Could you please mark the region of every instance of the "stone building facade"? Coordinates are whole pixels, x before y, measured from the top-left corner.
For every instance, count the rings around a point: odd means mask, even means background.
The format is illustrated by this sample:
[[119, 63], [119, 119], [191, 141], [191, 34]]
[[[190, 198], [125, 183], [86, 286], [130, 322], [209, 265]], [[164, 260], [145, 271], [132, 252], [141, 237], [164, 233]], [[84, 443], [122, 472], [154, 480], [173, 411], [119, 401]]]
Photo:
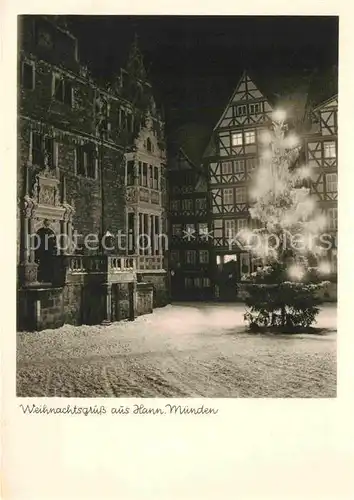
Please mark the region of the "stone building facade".
[[[141, 256], [136, 242], [129, 248], [129, 232], [132, 214], [145, 213], [154, 224], [150, 228], [159, 242], [158, 234], [164, 231], [166, 192], [164, 177], [166, 158], [164, 143], [164, 125], [153, 98], [151, 86], [147, 81], [137, 42], [133, 43], [126, 66], [111, 85], [104, 88], [98, 86], [78, 59], [78, 41], [68, 30], [59, 25], [53, 17], [39, 16], [22, 16], [19, 21], [19, 69], [17, 193], [18, 197], [17, 228], [18, 296], [18, 322], [21, 329], [36, 329], [59, 326], [64, 323], [81, 324], [134, 318], [138, 313], [151, 312], [153, 296], [155, 306], [166, 304], [168, 299], [164, 249], [161, 245]], [[144, 193], [136, 203], [132, 201], [130, 164], [132, 160], [137, 165], [146, 155], [153, 170], [148, 202]], [[140, 228], [134, 221], [132, 230], [138, 239]], [[148, 150], [153, 143], [153, 151]]]

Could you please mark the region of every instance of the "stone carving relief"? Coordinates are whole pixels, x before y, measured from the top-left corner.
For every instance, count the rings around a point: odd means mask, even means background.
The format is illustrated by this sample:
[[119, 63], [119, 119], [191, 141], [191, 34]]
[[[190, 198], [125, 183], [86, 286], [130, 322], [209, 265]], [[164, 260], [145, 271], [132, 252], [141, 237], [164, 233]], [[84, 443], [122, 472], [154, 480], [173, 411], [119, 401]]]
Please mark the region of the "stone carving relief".
[[55, 205], [55, 190], [53, 187], [47, 186], [43, 186], [39, 194], [39, 202], [40, 204], [51, 205]]
[[27, 218], [31, 218], [37, 205], [36, 204], [33, 199], [31, 199], [27, 194], [24, 198], [23, 203], [23, 215]]
[[128, 203], [132, 203], [137, 202], [138, 197], [137, 196], [137, 191], [135, 187], [131, 187], [126, 189], [126, 202]]

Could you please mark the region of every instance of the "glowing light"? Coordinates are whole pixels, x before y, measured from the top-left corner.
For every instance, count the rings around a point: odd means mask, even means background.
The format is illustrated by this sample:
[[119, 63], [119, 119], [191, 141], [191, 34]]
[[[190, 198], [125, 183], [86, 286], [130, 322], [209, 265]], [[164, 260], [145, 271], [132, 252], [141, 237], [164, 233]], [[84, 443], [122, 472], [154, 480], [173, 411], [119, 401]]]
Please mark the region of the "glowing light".
[[328, 224], [328, 220], [326, 216], [323, 214], [319, 214], [321, 215], [318, 215], [315, 221], [317, 225], [318, 229], [321, 229], [319, 230], [326, 228]]
[[300, 280], [304, 277], [305, 273], [304, 269], [303, 267], [296, 264], [289, 267], [288, 272], [289, 277], [293, 280]]
[[300, 142], [299, 138], [294, 134], [289, 134], [284, 140], [284, 144], [287, 148], [291, 149], [296, 147], [299, 146]]
[[331, 264], [327, 261], [323, 261], [319, 264], [318, 269], [321, 274], [330, 274], [331, 272]]
[[311, 176], [312, 171], [310, 167], [306, 166], [301, 166], [297, 171], [299, 177], [303, 179], [310, 178]]
[[262, 132], [259, 137], [260, 142], [265, 145], [269, 145], [270, 144], [272, 140], [272, 136], [270, 132], [267, 130], [266, 130]]
[[286, 118], [286, 114], [284, 110], [279, 109], [275, 111], [274, 111], [272, 115], [272, 118], [274, 122], [280, 122], [278, 123], [284, 122]]
[[267, 160], [271, 160], [273, 156], [273, 154], [271, 150], [267, 150], [262, 153], [262, 159]]

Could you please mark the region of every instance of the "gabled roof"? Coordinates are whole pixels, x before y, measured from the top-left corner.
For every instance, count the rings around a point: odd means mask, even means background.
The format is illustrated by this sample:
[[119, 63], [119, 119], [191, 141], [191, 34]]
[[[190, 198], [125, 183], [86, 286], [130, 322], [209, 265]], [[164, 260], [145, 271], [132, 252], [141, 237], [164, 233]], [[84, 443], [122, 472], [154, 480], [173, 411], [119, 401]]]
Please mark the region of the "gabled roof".
[[323, 109], [324, 108], [337, 107], [338, 105], [338, 94], [336, 94], [331, 97], [323, 102], [318, 104], [313, 110], [315, 112]]
[[292, 75], [280, 75], [275, 78], [274, 75], [263, 72], [257, 71], [244, 70], [219, 120], [215, 125], [214, 130], [218, 128], [225, 116], [231, 103], [236, 100], [239, 95], [242, 100], [241, 93], [245, 94], [244, 83], [247, 79], [247, 95], [249, 99], [255, 98], [264, 97], [271, 107], [280, 107], [285, 109], [290, 120], [300, 121], [305, 115], [311, 81], [311, 74], [307, 72], [296, 77]]

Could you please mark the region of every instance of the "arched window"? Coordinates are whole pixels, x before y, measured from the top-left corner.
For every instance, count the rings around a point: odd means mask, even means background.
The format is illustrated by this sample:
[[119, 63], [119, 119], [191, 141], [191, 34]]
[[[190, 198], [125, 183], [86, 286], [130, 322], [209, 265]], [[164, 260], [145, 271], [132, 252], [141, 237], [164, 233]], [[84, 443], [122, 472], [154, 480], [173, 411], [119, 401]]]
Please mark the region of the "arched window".
[[151, 152], [152, 150], [152, 145], [151, 140], [152, 139], [148, 138], [147, 139], [146, 145], [147, 151]]

